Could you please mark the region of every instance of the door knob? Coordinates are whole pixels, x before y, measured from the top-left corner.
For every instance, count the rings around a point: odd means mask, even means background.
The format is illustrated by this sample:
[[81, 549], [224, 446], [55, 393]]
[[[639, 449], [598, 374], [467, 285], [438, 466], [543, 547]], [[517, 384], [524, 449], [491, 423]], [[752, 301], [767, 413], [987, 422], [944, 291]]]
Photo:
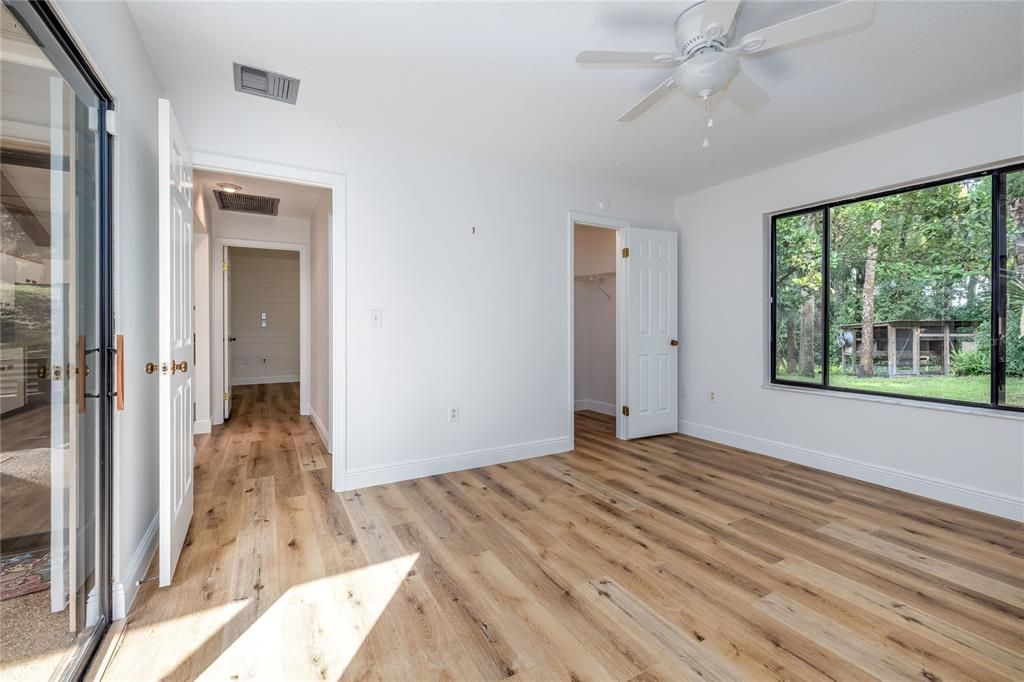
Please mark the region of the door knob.
[[676, 339], [671, 339], [670, 341], [670, 345], [674, 347], [679, 345], [679, 341]]
[[233, 336], [232, 336], [227, 339], [231, 342], [233, 342], [237, 341], [237, 338]]
[[159, 372], [165, 375], [169, 370], [172, 375], [178, 372], [186, 372], [188, 369], [188, 362], [183, 360], [179, 362], [161, 363], [147, 362], [145, 366], [145, 370], [147, 374], [151, 374]]

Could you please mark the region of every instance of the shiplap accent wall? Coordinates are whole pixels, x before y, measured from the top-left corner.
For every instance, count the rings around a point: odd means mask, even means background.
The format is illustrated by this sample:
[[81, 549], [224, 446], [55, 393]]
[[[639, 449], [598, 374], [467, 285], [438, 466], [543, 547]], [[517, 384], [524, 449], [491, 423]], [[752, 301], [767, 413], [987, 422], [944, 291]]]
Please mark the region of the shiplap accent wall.
[[[299, 378], [299, 287], [300, 267], [298, 251], [290, 251], [240, 248], [232, 247], [230, 251], [231, 267], [231, 333], [237, 340], [232, 345], [232, 385], [266, 383], [297, 382]], [[260, 314], [266, 312], [268, 325], [263, 329]]]

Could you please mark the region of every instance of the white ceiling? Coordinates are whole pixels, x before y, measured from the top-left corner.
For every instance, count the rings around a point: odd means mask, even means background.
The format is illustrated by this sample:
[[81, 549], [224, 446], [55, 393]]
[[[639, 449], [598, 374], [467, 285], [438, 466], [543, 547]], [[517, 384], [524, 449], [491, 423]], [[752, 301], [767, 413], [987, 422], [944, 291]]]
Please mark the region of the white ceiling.
[[[580, 49], [671, 50], [673, 18], [690, 3], [244, 3], [131, 2], [131, 9], [164, 89], [173, 101], [186, 135], [202, 141], [215, 139], [214, 122], [237, 121], [257, 151], [269, 137], [291, 139], [299, 146], [326, 142], [339, 132], [382, 134], [479, 155], [497, 155], [569, 172], [590, 174], [675, 193], [683, 193], [1024, 89], [1024, 2], [879, 1], [872, 24], [863, 30], [744, 60], [744, 68], [773, 98], [757, 114], [742, 114], [727, 101], [717, 102], [711, 149], [701, 149], [703, 108], [677, 93], [634, 123], [620, 125], [615, 118], [668, 74], [656, 68], [582, 68], [573, 62]], [[233, 92], [233, 60], [301, 78], [297, 107]], [[743, 33], [830, 3], [748, 2], [741, 8], [737, 33]]]
[[283, 217], [310, 219], [321, 196], [330, 190], [297, 184], [213, 171], [198, 170], [194, 172], [193, 181], [203, 192], [207, 203], [215, 213], [220, 211], [213, 193], [219, 183], [230, 183], [242, 187], [241, 193], [253, 195], [275, 197], [280, 199], [278, 216]]

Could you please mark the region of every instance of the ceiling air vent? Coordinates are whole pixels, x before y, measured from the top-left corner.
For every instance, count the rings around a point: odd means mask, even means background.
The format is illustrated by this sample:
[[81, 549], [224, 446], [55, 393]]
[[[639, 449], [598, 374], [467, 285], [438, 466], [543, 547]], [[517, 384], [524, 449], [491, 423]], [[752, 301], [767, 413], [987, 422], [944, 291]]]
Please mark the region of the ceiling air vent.
[[218, 206], [221, 210], [263, 215], [277, 216], [280, 202], [279, 198], [245, 194], [236, 192], [227, 192], [220, 190], [213, 190]]
[[291, 77], [257, 68], [234, 63], [234, 82], [236, 91], [268, 98], [292, 104], [296, 103], [299, 84], [299, 80]]

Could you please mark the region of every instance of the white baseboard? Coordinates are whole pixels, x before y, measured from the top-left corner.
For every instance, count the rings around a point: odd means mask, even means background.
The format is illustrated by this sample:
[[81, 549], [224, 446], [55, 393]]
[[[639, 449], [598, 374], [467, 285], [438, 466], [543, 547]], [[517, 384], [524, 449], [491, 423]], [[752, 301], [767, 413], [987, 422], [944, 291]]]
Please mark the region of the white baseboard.
[[822, 452], [706, 425], [681, 420], [678, 428], [680, 433], [742, 449], [818, 469], [971, 509], [1018, 521], [1024, 521], [1024, 498], [973, 487], [880, 465]]
[[503, 447], [466, 452], [437, 458], [417, 460], [387, 466], [346, 471], [344, 478], [344, 491], [354, 489], [481, 467], [501, 463], [566, 452], [572, 449], [572, 440], [569, 436], [529, 442]]
[[309, 414], [310, 418], [320, 437], [328, 453], [331, 451], [330, 438], [327, 430], [321, 418], [315, 410], [310, 409]]
[[126, 574], [122, 576], [120, 581], [114, 583], [112, 590], [112, 616], [113, 620], [125, 619], [133, 604], [139, 588], [139, 582], [146, 577], [146, 573], [158, 548], [159, 515], [155, 515], [141, 541], [134, 551]]
[[616, 407], [614, 404], [588, 399], [575, 400], [575, 411], [589, 410], [610, 416], [616, 416]]
[[254, 385], [263, 384], [286, 383], [298, 383], [300, 379], [299, 375], [295, 374], [289, 375], [276, 375], [257, 377], [238, 377], [232, 379], [232, 386]]
[[212, 430], [211, 420], [207, 419], [200, 420], [195, 420], [193, 430], [194, 435], [210, 433]]

